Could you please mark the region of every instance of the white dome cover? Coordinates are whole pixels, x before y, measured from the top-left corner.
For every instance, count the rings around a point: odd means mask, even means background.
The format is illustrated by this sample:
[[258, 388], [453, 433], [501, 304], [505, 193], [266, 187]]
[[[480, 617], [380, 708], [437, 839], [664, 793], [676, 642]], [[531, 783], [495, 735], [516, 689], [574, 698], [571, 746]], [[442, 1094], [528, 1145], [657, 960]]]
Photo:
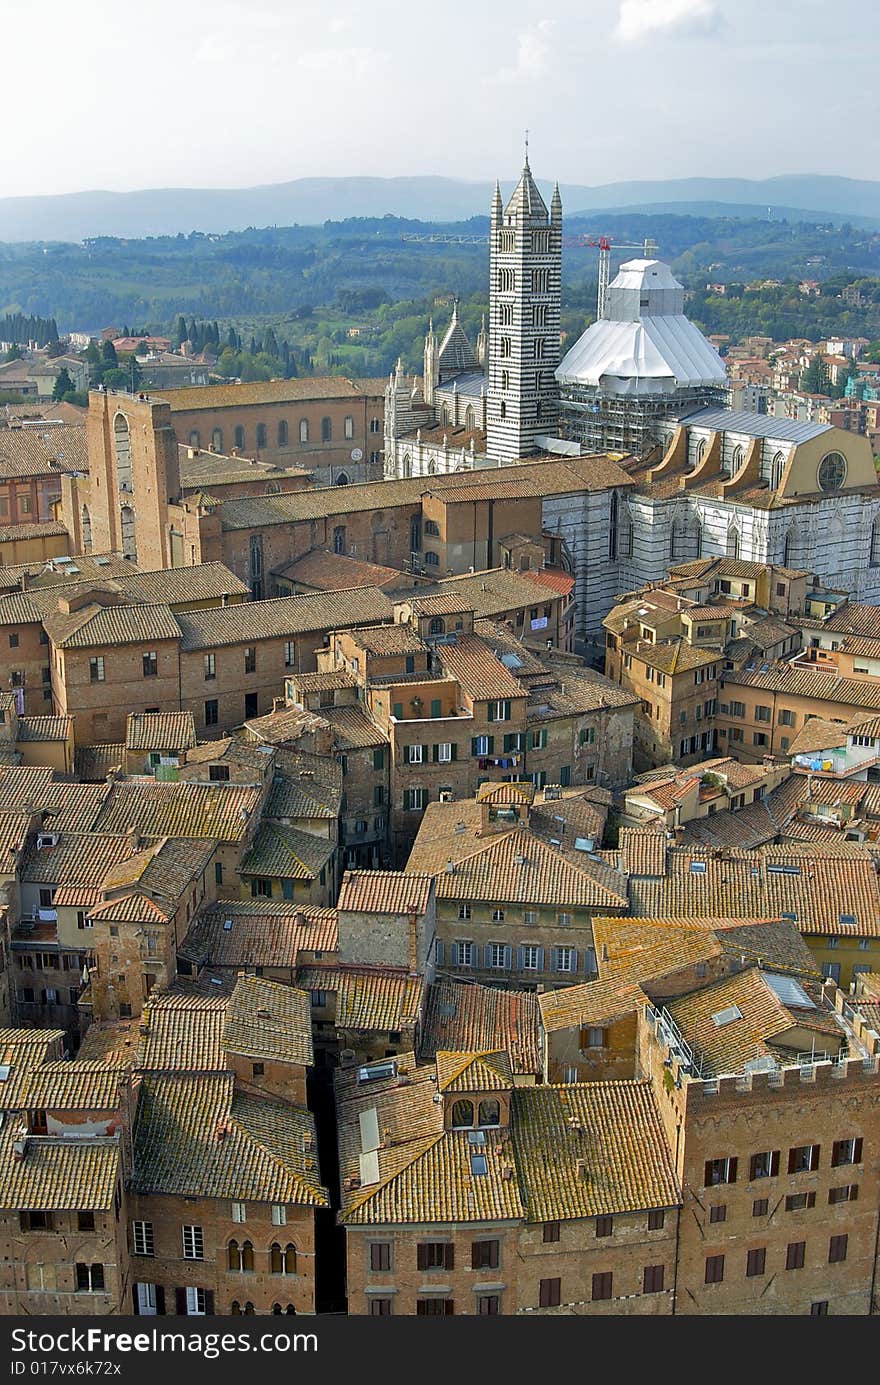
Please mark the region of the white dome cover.
[[683, 313], [684, 291], [667, 266], [659, 261], [635, 260], [624, 264], [608, 290], [606, 316], [592, 325], [567, 352], [555, 374], [560, 385], [581, 385], [611, 394], [647, 394], [670, 393], [680, 388], [727, 386], [727, 374], [723, 361], [701, 332]]

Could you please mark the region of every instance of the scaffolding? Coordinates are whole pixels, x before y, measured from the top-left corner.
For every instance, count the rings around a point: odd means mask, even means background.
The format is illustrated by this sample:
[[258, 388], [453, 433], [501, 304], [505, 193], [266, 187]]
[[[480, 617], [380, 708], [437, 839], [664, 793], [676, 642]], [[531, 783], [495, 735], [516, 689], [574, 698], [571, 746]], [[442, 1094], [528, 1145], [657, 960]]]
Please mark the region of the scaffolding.
[[724, 389], [716, 386], [702, 385], [651, 395], [608, 394], [587, 386], [566, 384], [560, 388], [559, 429], [561, 438], [579, 443], [584, 452], [616, 451], [642, 456], [656, 446], [662, 425], [703, 408], [724, 405]]

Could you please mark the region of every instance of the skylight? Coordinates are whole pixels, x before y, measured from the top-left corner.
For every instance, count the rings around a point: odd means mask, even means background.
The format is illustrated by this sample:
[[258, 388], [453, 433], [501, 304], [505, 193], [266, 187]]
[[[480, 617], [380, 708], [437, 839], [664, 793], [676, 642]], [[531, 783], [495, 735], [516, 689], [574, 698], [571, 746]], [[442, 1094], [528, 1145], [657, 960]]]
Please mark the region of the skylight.
[[471, 1169], [472, 1175], [477, 1177], [486, 1176], [488, 1171], [487, 1158], [482, 1154], [471, 1154], [470, 1159]]
[[815, 1005], [801, 985], [794, 978], [765, 971], [764, 978], [779, 1000], [785, 1005], [806, 1009], [815, 1009]]
[[713, 1013], [712, 1018], [714, 1024], [718, 1027], [723, 1027], [738, 1019], [743, 1018], [742, 1013], [738, 1006], [734, 1004], [718, 1012]]

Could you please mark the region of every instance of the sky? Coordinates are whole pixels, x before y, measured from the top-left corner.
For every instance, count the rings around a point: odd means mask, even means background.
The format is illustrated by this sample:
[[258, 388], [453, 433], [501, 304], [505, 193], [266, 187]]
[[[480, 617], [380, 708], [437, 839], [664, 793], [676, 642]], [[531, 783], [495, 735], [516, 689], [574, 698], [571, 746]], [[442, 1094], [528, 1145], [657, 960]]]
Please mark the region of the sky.
[[43, 0], [36, 13], [24, 0], [0, 0], [4, 122], [16, 137], [3, 140], [0, 196], [106, 189], [251, 186], [309, 176], [438, 174], [473, 179], [510, 176], [520, 163], [524, 127], [529, 127], [532, 168], [543, 177], [592, 185], [629, 179], [822, 173], [877, 177], [877, 80], [880, 30], [864, 0], [635, 0], [446, 0], [436, 5], [380, 0], [157, 0], [138, 7], [113, 0]]

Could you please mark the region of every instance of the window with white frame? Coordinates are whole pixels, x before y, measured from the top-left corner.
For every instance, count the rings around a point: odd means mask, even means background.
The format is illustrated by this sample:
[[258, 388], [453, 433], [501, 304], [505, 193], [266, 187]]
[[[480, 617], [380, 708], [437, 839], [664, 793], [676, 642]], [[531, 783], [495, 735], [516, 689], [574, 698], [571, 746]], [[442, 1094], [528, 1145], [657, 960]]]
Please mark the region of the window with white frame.
[[489, 964], [491, 968], [499, 969], [506, 967], [506, 954], [507, 950], [505, 944], [495, 943], [488, 944], [489, 958]]
[[273, 1205], [271, 1215], [273, 1225], [286, 1225], [287, 1221], [287, 1210], [285, 1205]]
[[404, 759], [406, 763], [414, 764], [423, 762], [423, 746], [419, 744], [404, 746]]
[[182, 1229], [183, 1253], [183, 1258], [193, 1260], [204, 1260], [204, 1248], [203, 1227], [195, 1225], [184, 1225]]
[[474, 965], [474, 943], [471, 941], [459, 941], [455, 944], [457, 952], [458, 965], [469, 967]]
[[500, 907], [493, 910], [492, 915], [492, 922], [503, 922], [505, 919], [505, 912], [504, 908]]
[[460, 920], [466, 920], [471, 918], [471, 907], [466, 904], [460, 904], [458, 911], [458, 916]]
[[540, 970], [540, 957], [541, 949], [536, 945], [524, 945], [522, 949], [522, 965], [524, 970]]
[[452, 759], [452, 743], [440, 743], [438, 746], [438, 762], [443, 763], [449, 763]]
[[234, 1201], [231, 1204], [231, 1220], [235, 1223], [244, 1223], [247, 1219], [247, 1211], [246, 1204], [242, 1202]]
[[556, 971], [569, 973], [574, 971], [576, 953], [575, 949], [567, 947], [560, 947], [556, 949]]
[[152, 1222], [140, 1220], [135, 1220], [132, 1224], [133, 1252], [138, 1255], [154, 1256], [154, 1235]]
[[206, 1296], [204, 1288], [192, 1287], [187, 1287], [185, 1291], [186, 1310], [187, 1316], [201, 1316], [206, 1314]]

